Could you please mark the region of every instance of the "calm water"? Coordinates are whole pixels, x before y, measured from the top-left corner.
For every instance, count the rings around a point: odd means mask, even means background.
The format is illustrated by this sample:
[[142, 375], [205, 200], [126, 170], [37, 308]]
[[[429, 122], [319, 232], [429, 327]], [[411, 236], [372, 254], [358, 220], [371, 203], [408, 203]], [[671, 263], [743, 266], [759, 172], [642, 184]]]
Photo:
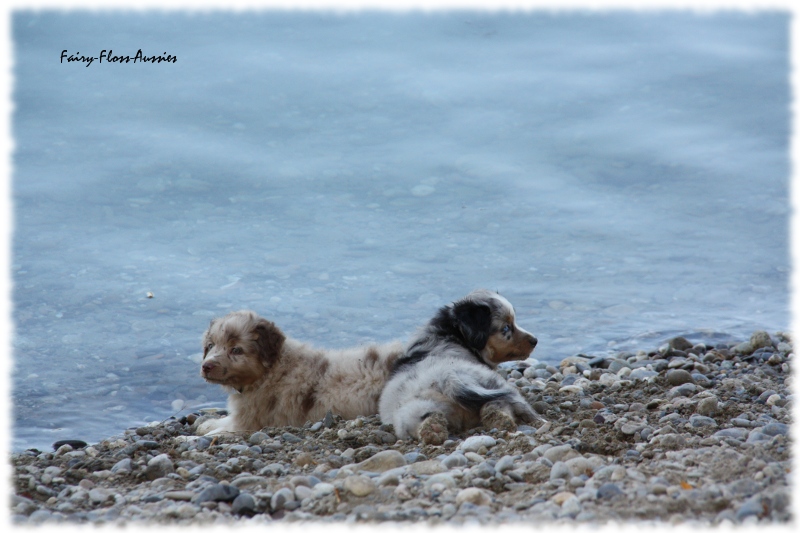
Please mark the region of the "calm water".
[[[112, 14], [17, 12], [13, 15], [14, 111], [13, 361], [14, 449], [47, 449], [55, 440], [72, 437], [94, 442], [132, 426], [224, 402], [224, 394], [198, 377], [199, 337], [212, 317], [249, 307], [275, 320], [290, 335], [322, 346], [339, 347], [406, 337], [440, 306], [480, 286], [498, 290], [514, 302], [520, 323], [541, 339], [534, 356], [550, 362], [580, 352], [601, 354], [613, 348], [652, 348], [678, 332], [699, 339], [745, 339], [755, 328], [775, 331], [788, 328], [789, 16], [784, 13], [694, 15], [686, 13], [495, 14], [472, 12], [337, 15], [316, 13]], [[64, 49], [70, 54], [174, 55], [176, 64], [60, 63]]]

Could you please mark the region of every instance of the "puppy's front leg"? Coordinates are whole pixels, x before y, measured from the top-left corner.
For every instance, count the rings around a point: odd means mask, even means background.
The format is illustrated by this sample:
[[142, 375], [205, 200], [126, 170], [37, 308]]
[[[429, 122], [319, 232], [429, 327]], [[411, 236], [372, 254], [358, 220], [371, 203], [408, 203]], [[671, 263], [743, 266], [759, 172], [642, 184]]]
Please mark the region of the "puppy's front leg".
[[428, 415], [421, 423], [418, 429], [418, 439], [425, 444], [436, 445], [441, 445], [448, 438], [447, 420], [446, 416], [441, 412], [436, 411]]
[[543, 423], [544, 418], [534, 411], [527, 402], [521, 399], [520, 401], [513, 402], [512, 407], [513, 412], [516, 418], [516, 420], [530, 424], [534, 422]]
[[220, 418], [207, 420], [198, 427], [196, 431], [196, 435], [213, 435], [232, 431], [233, 421], [233, 417], [230, 415]]
[[497, 400], [484, 404], [481, 408], [480, 413], [480, 417], [484, 427], [488, 429], [494, 428], [511, 432], [516, 431], [516, 425], [512, 408], [507, 401], [501, 400]]

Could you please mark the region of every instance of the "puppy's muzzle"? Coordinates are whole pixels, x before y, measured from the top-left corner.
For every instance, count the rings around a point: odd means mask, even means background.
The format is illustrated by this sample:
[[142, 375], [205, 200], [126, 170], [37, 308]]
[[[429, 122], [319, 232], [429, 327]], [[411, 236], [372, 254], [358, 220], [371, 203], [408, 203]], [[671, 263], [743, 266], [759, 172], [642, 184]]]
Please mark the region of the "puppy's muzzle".
[[527, 339], [531, 346], [531, 349], [535, 348], [538, 342], [537, 338], [532, 335], [529, 334]]
[[219, 365], [209, 361], [202, 363], [202, 374], [207, 376], [208, 375]]

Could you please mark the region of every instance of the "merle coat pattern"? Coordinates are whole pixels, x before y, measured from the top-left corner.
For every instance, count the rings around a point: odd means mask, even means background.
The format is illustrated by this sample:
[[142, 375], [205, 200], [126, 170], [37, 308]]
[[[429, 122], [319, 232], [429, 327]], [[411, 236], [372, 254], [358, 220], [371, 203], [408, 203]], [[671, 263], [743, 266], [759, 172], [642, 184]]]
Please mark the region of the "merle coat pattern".
[[481, 425], [514, 431], [517, 421], [532, 422], [540, 419], [518, 391], [506, 382], [494, 369], [501, 362], [526, 359], [537, 344], [536, 338], [516, 324], [513, 306], [499, 294], [485, 290], [476, 290], [460, 300], [442, 308], [410, 341], [404, 354], [395, 361], [390, 377], [380, 399], [379, 410], [382, 421], [393, 424], [398, 438], [417, 438], [428, 444], [441, 444], [447, 437], [449, 431], [460, 432]]

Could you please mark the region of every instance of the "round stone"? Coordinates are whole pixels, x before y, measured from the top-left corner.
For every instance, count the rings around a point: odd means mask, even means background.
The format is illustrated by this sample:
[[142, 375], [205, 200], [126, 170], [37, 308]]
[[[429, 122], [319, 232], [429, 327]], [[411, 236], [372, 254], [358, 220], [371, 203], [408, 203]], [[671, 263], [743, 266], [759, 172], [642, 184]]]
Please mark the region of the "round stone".
[[301, 501], [307, 497], [311, 497], [313, 494], [313, 489], [307, 486], [300, 485], [295, 487], [294, 491], [296, 499]]
[[486, 459], [478, 453], [477, 453], [469, 451], [465, 453], [464, 452], [464, 456], [468, 459], [468, 461], [475, 463], [480, 463], [482, 462]]
[[661, 447], [667, 450], [676, 450], [684, 448], [686, 444], [686, 440], [682, 435], [676, 434], [664, 434], [654, 437], [655, 444], [659, 447]]
[[555, 463], [559, 461], [565, 461], [579, 455], [570, 445], [566, 444], [567, 445], [562, 445], [550, 447], [544, 452], [543, 456], [552, 462]]
[[514, 457], [506, 455], [499, 459], [495, 465], [495, 471], [501, 474], [507, 470], [513, 468], [514, 464]]
[[557, 479], [568, 479], [573, 476], [569, 467], [566, 463], [562, 461], [558, 461], [553, 464], [550, 471], [550, 481], [553, 481]]
[[264, 476], [259, 476], [243, 475], [231, 481], [231, 485], [235, 486], [240, 489], [258, 486], [258, 485], [262, 484], [266, 484], [267, 480]]
[[478, 452], [482, 447], [489, 448], [496, 446], [496, 440], [488, 435], [477, 435], [468, 438], [457, 448], [463, 452]]
[[593, 471], [592, 465], [589, 459], [581, 456], [574, 457], [564, 462], [569, 469], [572, 476], [579, 476], [585, 474], [591, 476]]
[[685, 338], [680, 336], [672, 339], [668, 342], [668, 349], [673, 350], [683, 351], [685, 352], [689, 350], [693, 347], [692, 343]]
[[93, 503], [97, 504], [101, 504], [113, 498], [113, 494], [108, 491], [107, 489], [96, 488], [89, 491], [89, 498]]
[[690, 422], [692, 426], [697, 428], [702, 427], [717, 427], [718, 425], [716, 421], [712, 418], [705, 416], [695, 414], [690, 417]]
[[[432, 475], [424, 482], [427, 487], [433, 486], [435, 484], [441, 484], [448, 488], [453, 488], [457, 485], [451, 473], [441, 473]], [[404, 487], [404, 484], [399, 485]]]
[[358, 475], [352, 475], [345, 478], [344, 484], [344, 488], [356, 496], [361, 497], [371, 494], [376, 488], [375, 482], [366, 476]]
[[231, 507], [231, 511], [233, 514], [251, 516], [255, 514], [256, 506], [256, 500], [252, 495], [245, 493], [240, 493], [233, 501]]
[[191, 519], [198, 513], [199, 509], [195, 506], [189, 503], [181, 503], [170, 509], [169, 515], [179, 519]]
[[623, 492], [616, 484], [612, 483], [603, 483], [598, 489], [598, 498], [610, 499], [623, 494]]
[[675, 369], [668, 371], [666, 377], [667, 381], [670, 385], [677, 386], [682, 385], [686, 383], [694, 383], [694, 380], [689, 372], [685, 370], [681, 369]]
[[758, 516], [764, 512], [764, 506], [760, 495], [752, 497], [739, 507], [736, 513], [736, 519], [740, 521], [749, 516]]
[[439, 460], [428, 460], [411, 464], [408, 468], [409, 471], [416, 475], [430, 475], [446, 471], [448, 469]]
[[227, 484], [218, 483], [208, 487], [193, 498], [193, 503], [198, 504], [210, 501], [217, 502], [229, 502], [235, 499], [240, 493], [239, 489], [235, 486]]
[[783, 435], [785, 436], [789, 434], [789, 425], [781, 423], [775, 422], [767, 424], [761, 428], [761, 432], [769, 436]]
[[290, 489], [285, 486], [274, 493], [271, 499], [270, 504], [272, 510], [277, 511], [285, 508], [288, 503], [296, 501], [295, 500], [294, 492]]
[[356, 471], [384, 472], [388, 470], [406, 465], [406, 459], [399, 451], [393, 450], [385, 450], [375, 454], [367, 459], [356, 465]]
[[621, 432], [626, 435], [634, 435], [638, 431], [642, 429], [647, 425], [642, 422], [634, 421], [630, 421], [623, 424], [620, 429]]
[[482, 489], [474, 487], [471, 487], [460, 490], [456, 497], [456, 506], [466, 502], [478, 506], [487, 505], [491, 504], [492, 499], [488, 492]]
[[630, 365], [626, 361], [619, 359], [612, 359], [609, 364], [608, 369], [610, 373], [616, 374], [623, 368], [630, 368]]
[[772, 347], [772, 341], [770, 335], [765, 331], [755, 331], [751, 336], [750, 341], [753, 351], [763, 348], [768, 347]]
[[713, 436], [719, 438], [732, 438], [738, 440], [742, 440], [746, 439], [749, 433], [748, 429], [741, 427], [736, 427], [732, 428], [726, 428], [715, 432]]
[[697, 388], [694, 383], [684, 383], [683, 385], [675, 386], [668, 392], [667, 397], [671, 399], [680, 396], [690, 397], [696, 392]]
[[468, 464], [468, 460], [465, 455], [457, 452], [455, 452], [441, 460], [442, 465], [448, 469], [456, 467], [466, 466]]
[[780, 395], [776, 393], [769, 396], [766, 400], [766, 405], [771, 407], [771, 406], [775, 405], [781, 401], [781, 399]]
[[148, 480], [152, 480], [167, 476], [169, 474], [174, 472], [174, 466], [168, 454], [161, 454], [148, 461], [145, 473]]
[[696, 410], [697, 414], [704, 416], [712, 416], [717, 413], [718, 407], [718, 400], [715, 396], [704, 398], [697, 403]]
[[598, 380], [601, 384], [609, 386], [616, 382], [620, 379], [615, 373], [609, 373], [605, 373], [600, 376]]
[[578, 497], [573, 496], [562, 503], [561, 507], [561, 511], [558, 516], [562, 516], [575, 517], [581, 512], [582, 508]]
[[313, 497], [319, 497], [334, 493], [335, 489], [334, 485], [329, 483], [321, 482], [316, 484], [313, 488]]
[[628, 377], [633, 380], [645, 380], [649, 378], [657, 376], [659, 373], [653, 370], [648, 370], [645, 368], [638, 368], [633, 370]]
[[116, 463], [111, 469], [112, 473], [126, 473], [132, 471], [132, 462], [131, 458], [125, 458]]
[[258, 445], [265, 440], [269, 438], [267, 434], [262, 432], [254, 432], [248, 440], [249, 444], [254, 445]]
[[302, 452], [296, 456], [293, 462], [297, 466], [301, 468], [308, 465], [313, 464], [313, 458], [311, 454], [307, 452]]
[[303, 439], [300, 438], [292, 434], [287, 432], [282, 434], [281, 439], [285, 442], [294, 444], [302, 442]]
[[695, 372], [691, 374], [693, 380], [694, 380], [695, 384], [705, 388], [709, 388], [712, 386], [712, 382], [705, 375]]
[[565, 502], [570, 499], [575, 497], [574, 493], [566, 491], [556, 493], [554, 496], [552, 496], [550, 500], [557, 505], [561, 506]]

